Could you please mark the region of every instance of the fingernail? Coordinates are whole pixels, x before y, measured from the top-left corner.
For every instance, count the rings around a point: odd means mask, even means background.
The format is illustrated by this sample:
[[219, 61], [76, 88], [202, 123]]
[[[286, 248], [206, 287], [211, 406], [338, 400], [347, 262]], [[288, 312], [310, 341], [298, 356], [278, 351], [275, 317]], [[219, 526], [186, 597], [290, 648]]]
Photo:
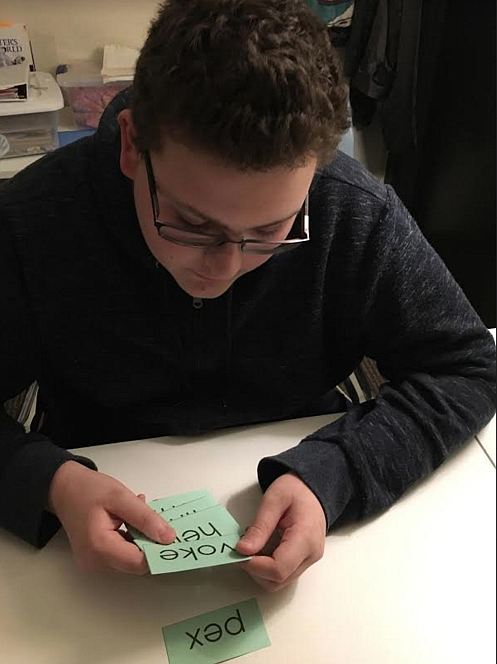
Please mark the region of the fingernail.
[[249, 548], [253, 547], [255, 543], [254, 539], [250, 537], [244, 536], [244, 537], [240, 539], [239, 544], [241, 544], [245, 547], [249, 547]]
[[161, 543], [168, 544], [173, 542], [176, 536], [176, 535], [175, 531], [171, 528], [165, 528], [159, 531], [159, 540]]
[[256, 542], [258, 538], [257, 535], [258, 535], [250, 526], [246, 531], [242, 538], [242, 539], [245, 543], [249, 543], [251, 544]]

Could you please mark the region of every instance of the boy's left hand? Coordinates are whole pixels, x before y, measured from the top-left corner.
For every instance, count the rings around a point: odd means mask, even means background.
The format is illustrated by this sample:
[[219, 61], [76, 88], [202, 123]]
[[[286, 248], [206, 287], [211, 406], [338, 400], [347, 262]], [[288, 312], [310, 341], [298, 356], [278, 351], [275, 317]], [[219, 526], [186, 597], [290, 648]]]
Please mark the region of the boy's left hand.
[[[251, 575], [257, 583], [270, 592], [275, 592], [294, 580], [311, 565], [322, 557], [324, 550], [326, 530], [326, 518], [319, 500], [303, 481], [293, 474], [287, 473], [276, 479], [267, 489], [253, 523], [237, 545], [237, 550], [242, 554], [255, 556], [249, 561], [238, 564]], [[271, 556], [257, 555], [277, 528], [281, 536], [281, 540]]]

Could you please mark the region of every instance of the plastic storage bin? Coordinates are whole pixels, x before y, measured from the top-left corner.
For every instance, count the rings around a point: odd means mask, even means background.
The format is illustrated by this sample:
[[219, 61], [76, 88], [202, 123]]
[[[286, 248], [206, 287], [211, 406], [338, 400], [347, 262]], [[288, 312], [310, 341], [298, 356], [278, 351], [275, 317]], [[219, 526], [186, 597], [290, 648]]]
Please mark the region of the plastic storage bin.
[[69, 65], [60, 65], [57, 69], [57, 82], [61, 88], [67, 103], [72, 109], [76, 126], [81, 129], [91, 128], [96, 129], [103, 111], [116, 94], [130, 85], [132, 80], [116, 83], [104, 84], [99, 64], [88, 61], [80, 61]]
[[34, 72], [30, 74], [28, 100], [20, 102], [1, 102], [0, 107], [0, 159], [34, 155], [46, 153], [59, 147], [58, 134], [58, 110], [63, 107], [63, 99], [60, 89], [54, 79], [50, 74], [42, 72]]

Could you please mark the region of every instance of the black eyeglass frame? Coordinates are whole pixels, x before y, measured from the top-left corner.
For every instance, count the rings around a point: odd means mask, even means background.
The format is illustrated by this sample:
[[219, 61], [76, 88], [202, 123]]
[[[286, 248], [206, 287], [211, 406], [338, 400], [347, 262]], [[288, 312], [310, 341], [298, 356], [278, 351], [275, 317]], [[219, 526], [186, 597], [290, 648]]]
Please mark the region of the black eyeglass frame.
[[[209, 244], [183, 242], [173, 237], [164, 236], [161, 232], [162, 228], [171, 228], [178, 231], [185, 230], [158, 220], [159, 206], [156, 183], [149, 151], [145, 151], [144, 156], [151, 202], [154, 219], [154, 225], [160, 238], [174, 243], [181, 246], [204, 249], [218, 247], [229, 243], [239, 245], [241, 250], [247, 253], [258, 254], [279, 254], [297, 247], [310, 240], [309, 225], [309, 195], [307, 194], [304, 204], [297, 216], [292, 227], [295, 226], [296, 221], [300, 218], [301, 233], [304, 237], [288, 239], [277, 241], [269, 241], [244, 239], [237, 241], [227, 239], [222, 235], [211, 235], [193, 231], [190, 232], [211, 240], [217, 240]], [[266, 245], [266, 249], [258, 248], [258, 245]]]

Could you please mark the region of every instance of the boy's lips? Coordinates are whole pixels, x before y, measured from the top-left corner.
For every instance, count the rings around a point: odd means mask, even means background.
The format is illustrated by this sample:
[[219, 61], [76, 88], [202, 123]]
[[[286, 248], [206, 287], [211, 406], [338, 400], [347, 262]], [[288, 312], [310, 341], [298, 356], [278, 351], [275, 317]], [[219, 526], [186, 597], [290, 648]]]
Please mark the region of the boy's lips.
[[222, 279], [217, 279], [209, 277], [206, 276], [199, 273], [194, 270], [192, 270], [193, 273], [196, 277], [209, 282], [215, 283], [219, 283], [227, 280]]

